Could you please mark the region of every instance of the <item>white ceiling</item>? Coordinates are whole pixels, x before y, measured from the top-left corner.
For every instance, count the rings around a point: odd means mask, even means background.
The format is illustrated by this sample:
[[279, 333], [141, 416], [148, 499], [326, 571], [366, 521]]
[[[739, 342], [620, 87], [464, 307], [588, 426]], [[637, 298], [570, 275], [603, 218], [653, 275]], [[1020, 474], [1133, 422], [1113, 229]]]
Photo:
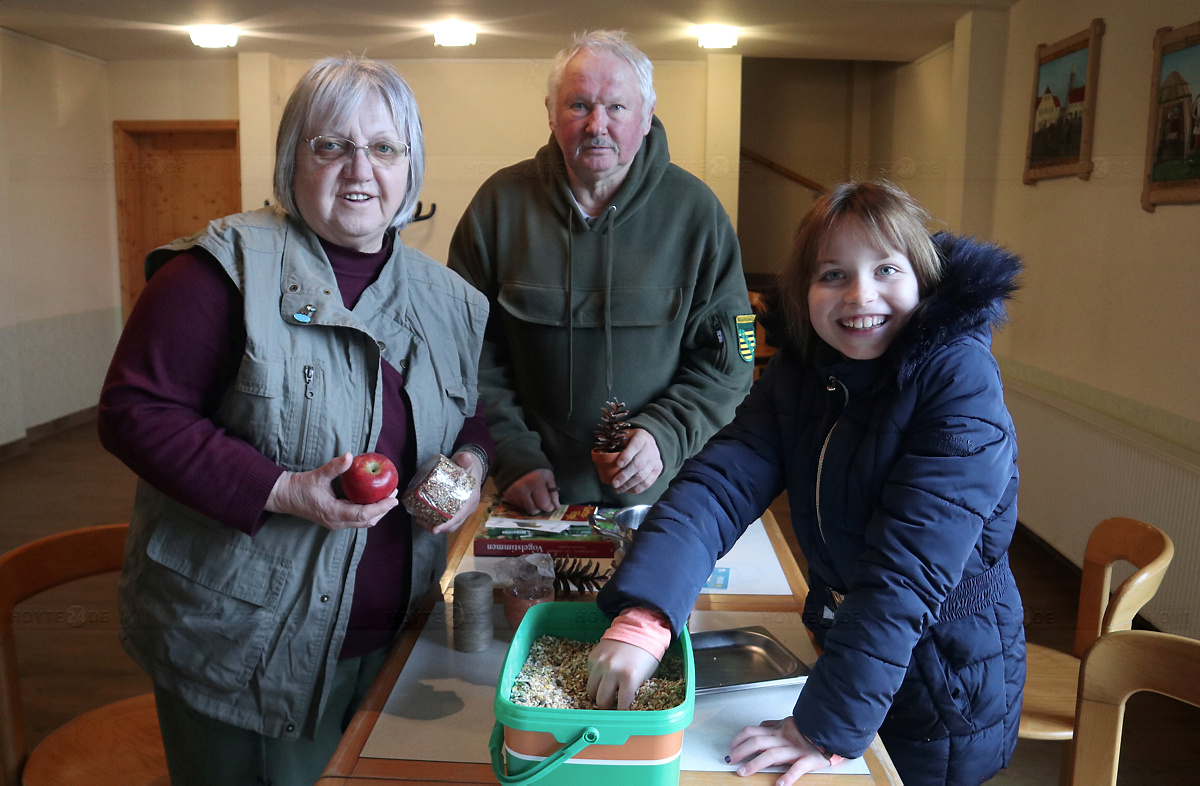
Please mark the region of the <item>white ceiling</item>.
[[[380, 58], [548, 58], [570, 41], [570, 33], [589, 28], [625, 28], [652, 59], [696, 59], [706, 54], [686, 32], [690, 25], [716, 22], [735, 25], [743, 30], [738, 47], [726, 51], [746, 56], [911, 61], [952, 40], [955, 21], [971, 9], [1007, 9], [1015, 0], [940, 1], [934, 0], [548, 0], [329, 0], [322, 2], [272, 0], [0, 0], [0, 26], [101, 60], [232, 58], [236, 52], [267, 52], [288, 58], [309, 58], [350, 51]], [[202, 50], [191, 45], [183, 26], [203, 23], [233, 24], [244, 32], [235, 50]], [[476, 45], [462, 48], [435, 47], [426, 25], [452, 17], [474, 22], [482, 29]]]

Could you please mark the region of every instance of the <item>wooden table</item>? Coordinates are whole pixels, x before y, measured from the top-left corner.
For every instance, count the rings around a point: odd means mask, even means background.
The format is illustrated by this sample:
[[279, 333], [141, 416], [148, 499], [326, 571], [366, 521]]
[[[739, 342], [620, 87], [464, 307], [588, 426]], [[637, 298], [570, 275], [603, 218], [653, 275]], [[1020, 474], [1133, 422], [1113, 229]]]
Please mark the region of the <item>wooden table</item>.
[[[423, 616], [402, 633], [318, 783], [322, 786], [383, 786], [393, 784], [496, 784], [490, 764], [363, 757], [362, 750], [418, 638], [427, 616]], [[764, 611], [801, 612], [808, 587], [771, 513], [765, 512], [762, 519], [781, 567], [792, 589], [792, 595], [701, 595], [695, 605], [698, 610], [729, 611]], [[871, 775], [807, 774], [799, 781], [806, 786], [892, 786], [902, 783], [878, 736], [864, 756]], [[684, 771], [680, 775], [680, 784], [703, 786], [722, 784], [729, 786], [773, 783], [778, 774], [763, 774], [742, 778], [731, 772], [706, 772]], [[481, 521], [479, 515], [465, 525], [451, 544], [447, 570], [440, 582], [444, 596], [452, 586], [453, 577]], [[809, 646], [799, 648], [795, 654], [810, 666], [815, 661], [817, 653]], [[431, 608], [438, 598], [431, 598], [427, 608]]]

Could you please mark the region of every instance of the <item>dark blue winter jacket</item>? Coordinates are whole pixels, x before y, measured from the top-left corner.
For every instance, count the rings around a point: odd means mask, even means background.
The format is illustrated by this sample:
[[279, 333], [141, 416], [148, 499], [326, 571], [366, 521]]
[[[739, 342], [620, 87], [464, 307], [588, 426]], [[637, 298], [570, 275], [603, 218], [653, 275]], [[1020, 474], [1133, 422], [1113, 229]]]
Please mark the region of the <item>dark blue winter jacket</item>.
[[714, 563], [785, 488], [788, 493], [793, 527], [809, 567], [810, 591], [803, 616], [823, 650], [792, 712], [799, 731], [827, 753], [860, 756], [879, 732], [906, 784], [977, 784], [1006, 765], [1015, 746], [1025, 669], [1022, 604], [1006, 559], [1017, 516], [1017, 443], [990, 345], [990, 329], [1005, 319], [1004, 300], [1013, 293], [1021, 262], [1000, 249], [941, 233], [933, 239], [946, 267], [942, 281], [921, 303], [881, 359], [849, 362], [822, 343], [807, 362], [787, 346], [777, 353], [734, 417], [679, 474], [639, 530], [635, 545], [598, 600], [611, 616], [630, 606], [654, 607], [666, 614], [675, 633], [681, 629]]

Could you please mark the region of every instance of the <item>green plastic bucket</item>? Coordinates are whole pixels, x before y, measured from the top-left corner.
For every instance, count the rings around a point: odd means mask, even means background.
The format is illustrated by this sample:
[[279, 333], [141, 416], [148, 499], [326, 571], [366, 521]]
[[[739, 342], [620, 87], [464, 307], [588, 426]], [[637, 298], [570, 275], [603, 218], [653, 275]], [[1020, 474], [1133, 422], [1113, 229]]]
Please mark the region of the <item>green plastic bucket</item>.
[[681, 656], [687, 688], [685, 700], [675, 707], [655, 711], [571, 710], [515, 705], [508, 697], [535, 639], [545, 635], [597, 642], [610, 623], [594, 603], [556, 602], [533, 605], [526, 613], [508, 649], [494, 701], [496, 721], [490, 743], [493, 770], [500, 783], [578, 786], [610, 786], [615, 783], [631, 786], [678, 783], [683, 731], [692, 721], [695, 698], [693, 653], [686, 629], [670, 648]]

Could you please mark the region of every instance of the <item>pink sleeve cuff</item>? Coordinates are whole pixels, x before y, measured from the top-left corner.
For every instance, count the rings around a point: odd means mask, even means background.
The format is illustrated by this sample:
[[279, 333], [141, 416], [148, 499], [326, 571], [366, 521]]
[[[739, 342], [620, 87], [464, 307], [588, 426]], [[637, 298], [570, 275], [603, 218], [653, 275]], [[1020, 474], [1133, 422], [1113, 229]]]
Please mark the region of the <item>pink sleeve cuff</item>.
[[672, 633], [666, 616], [656, 611], [641, 607], [632, 607], [624, 610], [611, 624], [601, 638], [623, 642], [642, 648], [660, 661], [671, 641]]

